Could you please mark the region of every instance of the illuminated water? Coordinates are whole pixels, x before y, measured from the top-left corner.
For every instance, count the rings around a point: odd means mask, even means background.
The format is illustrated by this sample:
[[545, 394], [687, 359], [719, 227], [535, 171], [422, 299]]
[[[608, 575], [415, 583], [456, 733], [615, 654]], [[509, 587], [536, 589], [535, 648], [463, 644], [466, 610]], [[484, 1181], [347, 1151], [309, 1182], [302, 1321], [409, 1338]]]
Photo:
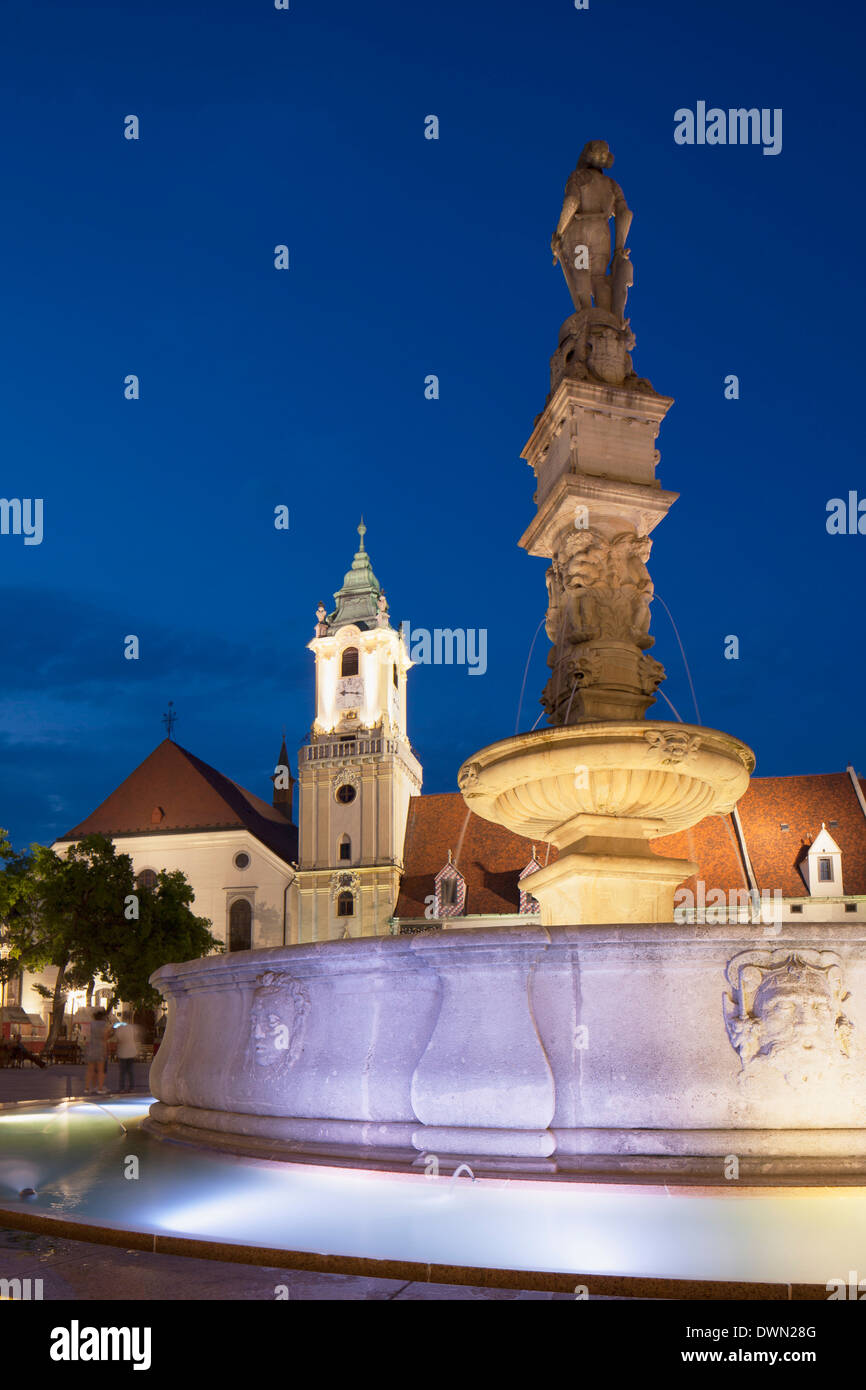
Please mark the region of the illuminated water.
[[[564, 1182], [451, 1179], [231, 1158], [159, 1142], [139, 1129], [150, 1100], [111, 1100], [98, 1107], [84, 1103], [0, 1111], [0, 1225], [3, 1206], [142, 1231], [326, 1254], [498, 1268], [604, 1274], [823, 1284], [857, 1269], [866, 1278], [866, 1188], [699, 1192]], [[130, 1155], [138, 1159], [139, 1178], [126, 1179]], [[24, 1187], [36, 1188], [36, 1198], [20, 1199]]]

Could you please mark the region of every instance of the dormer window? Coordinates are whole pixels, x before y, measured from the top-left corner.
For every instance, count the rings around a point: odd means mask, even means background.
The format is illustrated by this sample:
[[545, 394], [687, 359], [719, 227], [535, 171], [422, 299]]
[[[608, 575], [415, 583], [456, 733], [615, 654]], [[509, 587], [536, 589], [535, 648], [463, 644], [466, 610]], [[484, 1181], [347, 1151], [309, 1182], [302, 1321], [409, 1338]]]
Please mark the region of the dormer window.
[[532, 850], [532, 857], [518, 875], [519, 901], [519, 913], [524, 914], [529, 913], [536, 914], [540, 912], [540, 905], [535, 897], [522, 886], [523, 880], [542, 868], [536, 857], [534, 844]]
[[440, 902], [443, 907], [451, 907], [456, 906], [458, 899], [458, 887], [456, 879], [449, 878], [445, 878], [440, 882], [439, 889], [439, 894]]
[[799, 859], [798, 865], [811, 897], [832, 897], [843, 896], [842, 851], [827, 829], [826, 824], [822, 823], [821, 829], [810, 845], [806, 843]]
[[466, 881], [451, 862], [451, 851], [449, 851], [449, 861], [437, 874], [434, 882], [435, 892], [435, 915], [439, 917], [454, 917], [464, 914], [466, 899]]

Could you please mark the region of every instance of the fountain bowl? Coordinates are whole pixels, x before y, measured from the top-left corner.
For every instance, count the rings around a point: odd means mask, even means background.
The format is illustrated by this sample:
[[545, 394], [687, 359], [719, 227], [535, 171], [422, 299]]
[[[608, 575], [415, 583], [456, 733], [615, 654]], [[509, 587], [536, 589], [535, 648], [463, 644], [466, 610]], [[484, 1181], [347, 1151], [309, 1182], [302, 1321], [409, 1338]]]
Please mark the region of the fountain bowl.
[[522, 885], [539, 900], [544, 924], [671, 921], [675, 888], [698, 870], [690, 861], [662, 857], [650, 850], [650, 840], [690, 828], [709, 815], [729, 813], [746, 790], [756, 760], [750, 748], [729, 734], [703, 727], [659, 721], [605, 721], [529, 732], [487, 746], [462, 765], [457, 781], [469, 810], [526, 837], [554, 845], [559, 852], [556, 862], [527, 877]]

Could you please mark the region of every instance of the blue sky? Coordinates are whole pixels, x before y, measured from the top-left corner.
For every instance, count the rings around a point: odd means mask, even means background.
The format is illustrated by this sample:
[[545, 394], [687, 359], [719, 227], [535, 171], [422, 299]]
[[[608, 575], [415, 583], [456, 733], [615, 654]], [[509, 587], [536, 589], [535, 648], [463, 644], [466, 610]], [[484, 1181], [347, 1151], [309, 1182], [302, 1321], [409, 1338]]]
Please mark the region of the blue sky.
[[[0, 496], [44, 498], [43, 544], [0, 535], [0, 818], [18, 844], [53, 838], [81, 820], [159, 742], [168, 699], [178, 706], [177, 741], [263, 796], [285, 724], [290, 749], [304, 741], [313, 715], [311, 639], [317, 601], [330, 603], [355, 550], [358, 515], [394, 617], [418, 626], [488, 629], [488, 671], [482, 678], [456, 667], [418, 667], [410, 674], [410, 730], [430, 791], [453, 790], [458, 765], [477, 748], [513, 732], [528, 648], [545, 608], [544, 564], [515, 545], [532, 515], [533, 476], [519, 456], [548, 391], [547, 364], [571, 301], [548, 251], [566, 180], [586, 139], [607, 138], [630, 207], [636, 371], [677, 401], [661, 429], [659, 479], [682, 496], [655, 534], [651, 573], [683, 636], [703, 720], [751, 743], [762, 775], [863, 767], [863, 536], [828, 536], [827, 500], [866, 488], [862, 457], [862, 13], [847, 5], [593, 1], [581, 12], [568, 0], [401, 3], [245, 3], [11, 4], [3, 7], [0, 79], [3, 162]], [[754, 147], [677, 146], [673, 112], [698, 102], [783, 109], [783, 149], [775, 158]], [[657, 603], [652, 622], [669, 698], [687, 721], [696, 715], [669, 618]], [[548, 646], [541, 633], [527, 682], [520, 727], [536, 720]], [[140, 661], [123, 660], [123, 637], [140, 636]], [[274, 270], [273, 247], [290, 246], [291, 270]], [[126, 374], [140, 376], [141, 400], [123, 399]], [[124, 116], [140, 117], [140, 140], [123, 139]], [[424, 116], [439, 115], [440, 140], [424, 140]], [[440, 376], [440, 400], [424, 400], [426, 374]], [[740, 400], [723, 399], [726, 374], [739, 375]], [[290, 507], [290, 530], [273, 529], [276, 505]], [[740, 637], [739, 661], [724, 660], [726, 635]]]

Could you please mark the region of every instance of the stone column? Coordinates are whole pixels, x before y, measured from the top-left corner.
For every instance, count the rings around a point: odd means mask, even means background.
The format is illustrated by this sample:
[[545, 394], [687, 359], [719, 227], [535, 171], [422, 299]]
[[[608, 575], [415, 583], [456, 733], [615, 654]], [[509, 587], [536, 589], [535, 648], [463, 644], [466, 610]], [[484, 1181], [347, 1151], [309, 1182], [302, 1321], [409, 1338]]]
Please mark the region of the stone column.
[[530, 553], [552, 560], [547, 575], [548, 601], [547, 633], [553, 645], [548, 661], [552, 673], [541, 699], [551, 724], [560, 725], [607, 719], [626, 720], [642, 718], [654, 701], [654, 692], [664, 677], [663, 667], [647, 654], [654, 641], [649, 632], [653, 587], [646, 565], [651, 549], [650, 534], [679, 495], [662, 490], [654, 475], [659, 456], [655, 443], [661, 422], [672, 402], [636, 379], [615, 385], [561, 376], [554, 357], [554, 388], [522, 455], [535, 471], [537, 515], [518, 543]]

